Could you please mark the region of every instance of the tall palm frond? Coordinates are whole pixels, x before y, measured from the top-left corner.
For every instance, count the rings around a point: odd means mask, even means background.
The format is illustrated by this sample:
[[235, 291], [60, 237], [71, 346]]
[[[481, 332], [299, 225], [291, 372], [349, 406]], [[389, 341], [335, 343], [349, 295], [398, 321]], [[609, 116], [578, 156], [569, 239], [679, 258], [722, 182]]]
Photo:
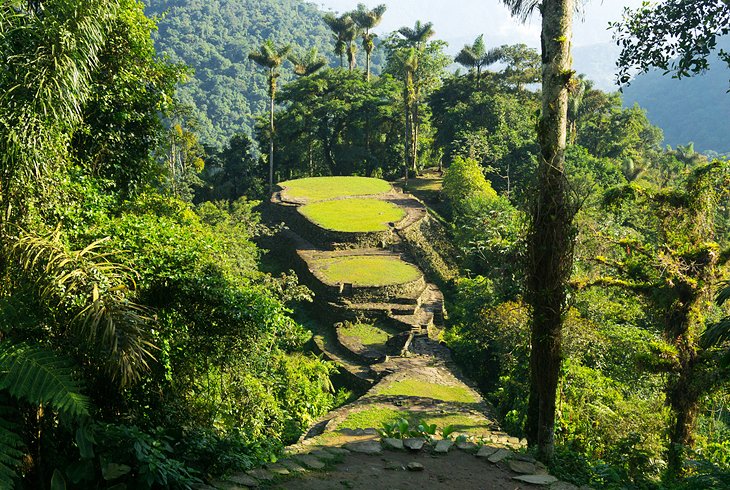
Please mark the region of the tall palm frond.
[[299, 55], [295, 53], [289, 54], [288, 59], [292, 64], [295, 75], [302, 77], [304, 76], [308, 76], [315, 73], [325, 66], [327, 65], [327, 59], [320, 55], [316, 47], [310, 49], [303, 55]]
[[398, 33], [414, 46], [420, 49], [424, 43], [426, 43], [429, 39], [435, 35], [435, 31], [431, 22], [423, 23], [419, 20], [415, 24], [413, 28], [407, 27], [403, 27], [398, 30]]
[[501, 0], [507, 6], [510, 11], [511, 15], [518, 18], [524, 22], [534, 13], [535, 9], [540, 7], [542, 0]]
[[20, 417], [18, 411], [17, 403], [6, 394], [0, 392], [0, 488], [14, 488], [16, 480], [19, 478], [18, 469], [21, 465], [23, 460], [25, 445], [21, 435], [21, 426], [19, 422]]
[[276, 46], [272, 40], [266, 40], [261, 45], [257, 51], [250, 52], [248, 57], [257, 64], [268, 69], [273, 70], [279, 67], [286, 60], [292, 49], [291, 45]]
[[355, 55], [356, 49], [354, 42], [359, 34], [359, 30], [358, 26], [353, 19], [352, 15], [348, 13], [338, 16], [332, 13], [326, 13], [323, 17], [324, 22], [328, 25], [334, 34], [335, 42], [335, 53], [340, 56], [342, 61], [342, 55], [347, 53], [350, 71], [354, 70], [355, 62]]
[[478, 90], [480, 85], [481, 73], [483, 68], [499, 61], [503, 58], [503, 51], [499, 48], [495, 48], [487, 50], [483, 39], [483, 35], [479, 35], [472, 45], [465, 45], [460, 51], [455, 58], [456, 62], [468, 68], [476, 70], [476, 85]]
[[40, 236], [22, 233], [11, 249], [23, 271], [38, 283], [41, 297], [51, 308], [59, 310], [67, 316], [70, 330], [86, 344], [82, 347], [89, 352], [95, 352], [106, 358], [107, 373], [124, 387], [137, 380], [148, 367], [148, 362], [153, 359], [151, 352], [154, 348], [148, 339], [148, 327], [150, 320], [145, 309], [132, 301], [134, 287], [134, 271], [111, 260], [115, 254], [98, 251], [106, 240], [97, 240], [81, 250], [75, 251], [68, 250], [61, 241], [59, 231], [49, 236]]

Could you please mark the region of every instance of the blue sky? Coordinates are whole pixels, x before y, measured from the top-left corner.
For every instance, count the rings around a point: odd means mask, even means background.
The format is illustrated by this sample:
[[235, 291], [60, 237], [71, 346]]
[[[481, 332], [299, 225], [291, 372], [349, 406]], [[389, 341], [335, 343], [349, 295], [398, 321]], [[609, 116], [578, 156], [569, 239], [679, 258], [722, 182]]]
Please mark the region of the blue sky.
[[[364, 3], [371, 7], [383, 2], [389, 7], [382, 24], [376, 31], [389, 32], [405, 25], [412, 25], [416, 20], [433, 21], [438, 38], [448, 41], [456, 51], [465, 43], [483, 33], [489, 44], [499, 45], [521, 42], [535, 47], [539, 46], [539, 19], [537, 15], [526, 24], [522, 24], [511, 18], [508, 11], [500, 0], [359, 0], [315, 0], [314, 3], [325, 10], [346, 11], [354, 8], [357, 3]], [[611, 42], [611, 34], [607, 29], [607, 22], [620, 19], [624, 6], [636, 7], [641, 5], [642, 0], [595, 0], [586, 2], [584, 20], [576, 22], [574, 38], [574, 47]]]

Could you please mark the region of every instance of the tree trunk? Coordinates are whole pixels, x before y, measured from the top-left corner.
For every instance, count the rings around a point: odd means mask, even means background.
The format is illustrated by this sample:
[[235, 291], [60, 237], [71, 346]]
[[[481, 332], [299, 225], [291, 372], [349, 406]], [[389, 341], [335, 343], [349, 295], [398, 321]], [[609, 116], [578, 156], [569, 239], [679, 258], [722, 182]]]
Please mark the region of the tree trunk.
[[697, 352], [693, 342], [685, 332], [675, 343], [679, 351], [679, 356], [680, 369], [677, 377], [674, 381], [670, 381], [667, 392], [667, 399], [672, 410], [673, 422], [670, 431], [670, 445], [668, 453], [668, 474], [673, 477], [681, 477], [683, 473], [683, 467], [686, 449], [694, 447], [694, 433], [699, 407], [700, 394], [694, 385], [696, 375], [694, 368], [697, 358]]
[[404, 103], [405, 125], [404, 156], [404, 185], [407, 186], [408, 182], [408, 175], [410, 162], [411, 142], [411, 137], [412, 137], [410, 120], [411, 116], [410, 105], [410, 92], [409, 75], [406, 73], [406, 78], [404, 92]]
[[276, 86], [275, 78], [273, 72], [270, 75], [270, 129], [269, 162], [269, 194], [273, 194], [274, 177], [273, 179], [274, 159], [274, 134], [275, 130], [274, 121], [274, 114]]
[[533, 205], [528, 245], [528, 296], [533, 312], [531, 339], [531, 385], [527, 427], [528, 442], [532, 445], [536, 445], [540, 459], [548, 462], [554, 455], [554, 432], [557, 390], [561, 360], [563, 312], [566, 300], [566, 285], [571, 272], [573, 259], [573, 217], [564, 170], [567, 124], [568, 87], [572, 77], [570, 49], [574, 0], [544, 0], [542, 4], [542, 112], [538, 127], [538, 139], [540, 146], [537, 195]]

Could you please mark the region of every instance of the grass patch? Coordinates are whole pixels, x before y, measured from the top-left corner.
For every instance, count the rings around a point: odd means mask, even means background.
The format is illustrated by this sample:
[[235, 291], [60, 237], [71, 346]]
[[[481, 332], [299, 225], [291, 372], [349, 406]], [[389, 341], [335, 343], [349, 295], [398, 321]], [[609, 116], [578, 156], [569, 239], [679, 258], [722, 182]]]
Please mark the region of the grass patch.
[[400, 411], [388, 408], [375, 407], [349, 414], [345, 420], [338, 425], [337, 429], [353, 429], [378, 428], [382, 427], [383, 423], [391, 423], [400, 418], [408, 416], [408, 412]]
[[389, 222], [399, 222], [405, 215], [405, 211], [400, 208], [393, 203], [376, 199], [359, 199], [355, 198], [316, 202], [299, 207], [299, 212], [309, 220], [326, 229], [343, 232], [368, 232], [387, 231]]
[[344, 336], [358, 339], [363, 345], [371, 347], [379, 347], [384, 346], [387, 341], [392, 337], [392, 333], [385, 329], [377, 325], [361, 323], [357, 323], [344, 327], [341, 331]]
[[425, 382], [412, 379], [406, 379], [389, 384], [378, 391], [377, 395], [406, 396], [413, 396], [431, 398], [448, 402], [469, 403], [475, 403], [478, 401], [471, 391], [461, 386], [451, 386]]
[[420, 271], [414, 266], [394, 257], [382, 256], [345, 256], [321, 259], [316, 262], [317, 271], [328, 284], [350, 283], [356, 286], [363, 286], [367, 287], [384, 286], [408, 283], [417, 280], [421, 275]]
[[365, 177], [351, 177], [335, 176], [333, 177], [315, 177], [286, 181], [279, 184], [284, 190], [285, 196], [296, 199], [302, 199], [313, 201], [360, 195], [371, 195], [385, 193], [391, 191], [391, 185], [384, 180]]
[[477, 435], [486, 433], [490, 431], [489, 427], [486, 421], [464, 415], [454, 414], [447, 414], [443, 415], [428, 415], [423, 417], [422, 421], [428, 424], [434, 424], [441, 430], [451, 425], [458, 433], [468, 433]]

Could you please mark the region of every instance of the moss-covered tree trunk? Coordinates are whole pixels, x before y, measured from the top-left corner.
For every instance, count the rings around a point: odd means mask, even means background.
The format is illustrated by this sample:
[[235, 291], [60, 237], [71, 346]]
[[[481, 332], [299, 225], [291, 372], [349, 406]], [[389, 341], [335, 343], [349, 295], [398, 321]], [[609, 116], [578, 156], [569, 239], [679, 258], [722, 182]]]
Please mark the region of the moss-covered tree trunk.
[[573, 75], [571, 68], [571, 43], [574, 0], [545, 0], [542, 4], [542, 111], [538, 129], [540, 152], [537, 193], [533, 205], [529, 238], [528, 293], [533, 312], [531, 339], [531, 388], [528, 413], [527, 434], [529, 443], [536, 446], [541, 459], [550, 461], [554, 452], [554, 431], [556, 407], [556, 393], [560, 371], [563, 315], [566, 297], [566, 285], [572, 269], [573, 253], [573, 215], [564, 168], [567, 126], [568, 89]]

